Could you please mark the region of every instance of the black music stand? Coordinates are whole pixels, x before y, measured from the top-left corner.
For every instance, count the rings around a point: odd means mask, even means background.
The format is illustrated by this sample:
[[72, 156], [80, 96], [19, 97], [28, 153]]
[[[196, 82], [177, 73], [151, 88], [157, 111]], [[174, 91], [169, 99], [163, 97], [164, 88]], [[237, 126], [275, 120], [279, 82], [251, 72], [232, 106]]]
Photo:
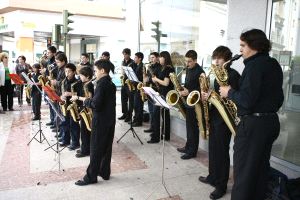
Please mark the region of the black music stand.
[[162, 184], [166, 192], [169, 196], [171, 199], [171, 196], [169, 192], [166, 187], [164, 177], [164, 170], [165, 154], [164, 156], [165, 150], [165, 127], [166, 129], [165, 122], [165, 111], [170, 109], [170, 107], [164, 99], [160, 96], [158, 92], [154, 91], [151, 87], [143, 87], [143, 88], [145, 92], [148, 96], [152, 100], [154, 105], [160, 107], [160, 117], [162, 113], [162, 109], [164, 112], [164, 127], [163, 134], [160, 128], [160, 134], [159, 138], [161, 138], [161, 136], [163, 136], [162, 145], [163, 146], [162, 153]]
[[[124, 70], [129, 80], [136, 82], [140, 82], [139, 81], [136, 75], [131, 67], [124, 67]], [[131, 131], [134, 138], [136, 137], [140, 142], [143, 146], [143, 143], [139, 137], [138, 136], [136, 132], [133, 127], [132, 118], [131, 116], [130, 119], [130, 128], [123, 134], [119, 140], [117, 140], [117, 143], [119, 143], [119, 142], [127, 133]]]

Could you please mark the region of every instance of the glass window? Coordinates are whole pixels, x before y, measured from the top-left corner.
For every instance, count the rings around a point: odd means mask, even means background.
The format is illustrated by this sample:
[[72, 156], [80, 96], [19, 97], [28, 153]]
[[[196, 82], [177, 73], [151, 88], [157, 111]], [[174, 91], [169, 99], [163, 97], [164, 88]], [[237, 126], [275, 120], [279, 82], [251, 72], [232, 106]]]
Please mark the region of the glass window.
[[[225, 3], [214, 3], [209, 1], [189, 0], [184, 1], [180, 0], [148, 0], [146, 1], [141, 1], [141, 40], [140, 49], [145, 55], [145, 63], [148, 63], [147, 56], [154, 51], [158, 51], [158, 40], [155, 38], [156, 32], [152, 30], [158, 28], [153, 23], [159, 22], [159, 29], [164, 37], [160, 37], [160, 51], [169, 51], [177, 74], [182, 70], [185, 65], [184, 55], [190, 48], [198, 52], [198, 63], [204, 67], [204, 70], [208, 71], [211, 63], [211, 52], [219, 45], [223, 45], [226, 43], [227, 25], [227, 6], [226, 1], [221, 1]], [[172, 111], [171, 114], [183, 119], [179, 112]], [[178, 78], [183, 83], [185, 76], [183, 72]]]
[[300, 10], [300, 0], [277, 0], [273, 2], [271, 25], [270, 37], [272, 44], [272, 48], [271, 55], [279, 61], [282, 67], [284, 76], [283, 85], [285, 99], [282, 107], [279, 112], [279, 115], [281, 123], [281, 132], [272, 149], [272, 155], [279, 158], [295, 164], [300, 165], [300, 109], [300, 34], [299, 14]]

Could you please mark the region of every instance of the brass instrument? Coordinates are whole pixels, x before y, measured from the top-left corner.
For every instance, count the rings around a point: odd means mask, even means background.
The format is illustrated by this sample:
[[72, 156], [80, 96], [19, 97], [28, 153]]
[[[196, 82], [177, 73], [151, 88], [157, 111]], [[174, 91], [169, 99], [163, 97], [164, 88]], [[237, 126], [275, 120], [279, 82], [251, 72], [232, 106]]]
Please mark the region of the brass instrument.
[[186, 101], [178, 92], [183, 90], [183, 88], [179, 83], [177, 77], [175, 73], [170, 73], [170, 79], [174, 86], [174, 89], [176, 90], [171, 90], [167, 93], [166, 98], [166, 102], [171, 106], [176, 106], [184, 117], [185, 119], [186, 117], [186, 111], [185, 107]]
[[[72, 117], [74, 122], [76, 122], [80, 121], [80, 118], [78, 108], [76, 101], [74, 101], [67, 107], [67, 111], [70, 111], [71, 117]], [[75, 85], [79, 83], [77, 82], [73, 83], [72, 83], [71, 87], [71, 91], [72, 95], [75, 95], [76, 94], [75, 89]]]
[[[216, 107], [224, 121], [234, 136], [236, 135], [235, 129], [240, 120], [237, 116], [237, 108], [233, 101], [230, 100], [226, 98], [223, 98], [214, 91], [212, 91], [208, 97], [208, 101], [214, 105]], [[225, 63], [220, 67], [218, 67], [214, 65], [211, 66], [211, 72], [214, 73], [217, 81], [220, 86], [227, 86], [228, 84], [228, 74], [226, 68], [227, 64], [235, 60], [239, 59], [242, 55], [236, 55], [230, 60]]]
[[[27, 98], [30, 99], [31, 97], [31, 90], [32, 90], [31, 86], [27, 83], [25, 87], [24, 86], [25, 93]], [[31, 78], [31, 73], [29, 73], [31, 72], [27, 73], [27, 75], [29, 78], [30, 80]]]
[[[190, 93], [187, 98], [187, 105], [196, 107], [195, 108], [195, 110], [199, 128], [201, 137], [204, 139], [207, 139], [209, 135], [209, 112], [208, 107], [209, 109], [208, 101], [201, 101], [201, 95], [199, 91], [195, 90], [191, 92]], [[209, 89], [209, 76], [207, 77], [203, 74], [199, 75], [199, 79], [200, 91], [206, 92], [207, 93]]]
[[[79, 115], [83, 118], [85, 124], [88, 131], [91, 131], [92, 129], [92, 116], [93, 118], [92, 110], [89, 108], [85, 107], [80, 113]], [[88, 84], [93, 81], [91, 80], [86, 83], [85, 83], [83, 87], [84, 87], [84, 93], [86, 98], [91, 98], [91, 96], [88, 90]]]
[[125, 85], [126, 83], [128, 87], [130, 92], [135, 90], [136, 89], [133, 83], [132, 84], [132, 80], [131, 82], [128, 78], [125, 82]]
[[123, 87], [125, 84], [125, 76], [123, 75], [120, 76], [121, 84]]
[[[67, 114], [67, 106], [66, 101], [61, 101], [63, 102], [59, 102], [59, 105], [61, 109], [63, 115], [66, 116]], [[66, 77], [62, 82], [61, 88], [62, 94], [66, 91], [65, 90], [64, 84], [66, 80]]]
[[139, 84], [138, 82], [137, 88], [140, 92], [141, 97], [143, 102], [145, 102], [147, 99], [147, 97], [142, 87], [144, 87], [144, 85], [141, 81]]

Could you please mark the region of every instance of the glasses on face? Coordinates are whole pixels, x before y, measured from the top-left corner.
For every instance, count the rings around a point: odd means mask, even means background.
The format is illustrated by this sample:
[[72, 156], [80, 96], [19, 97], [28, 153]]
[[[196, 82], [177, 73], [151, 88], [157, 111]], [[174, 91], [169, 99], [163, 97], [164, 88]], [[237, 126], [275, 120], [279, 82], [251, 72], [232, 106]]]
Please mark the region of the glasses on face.
[[3, 57], [6, 59], [8, 59], [8, 57]]

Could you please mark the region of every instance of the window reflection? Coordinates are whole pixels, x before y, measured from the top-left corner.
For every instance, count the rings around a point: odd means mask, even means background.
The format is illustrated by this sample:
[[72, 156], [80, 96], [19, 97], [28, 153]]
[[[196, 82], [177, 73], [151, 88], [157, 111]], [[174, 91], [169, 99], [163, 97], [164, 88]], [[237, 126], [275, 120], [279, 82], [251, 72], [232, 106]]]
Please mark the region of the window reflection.
[[279, 1], [277, 0], [273, 2], [271, 26], [270, 38], [272, 42], [272, 49], [271, 53], [280, 63], [282, 67], [284, 76], [283, 87], [285, 98], [283, 105], [279, 112], [279, 115], [281, 123], [281, 133], [274, 145], [272, 151], [272, 155], [300, 166], [300, 122], [300, 36], [300, 25], [298, 20], [300, 9], [300, 0], [291, 0]]

